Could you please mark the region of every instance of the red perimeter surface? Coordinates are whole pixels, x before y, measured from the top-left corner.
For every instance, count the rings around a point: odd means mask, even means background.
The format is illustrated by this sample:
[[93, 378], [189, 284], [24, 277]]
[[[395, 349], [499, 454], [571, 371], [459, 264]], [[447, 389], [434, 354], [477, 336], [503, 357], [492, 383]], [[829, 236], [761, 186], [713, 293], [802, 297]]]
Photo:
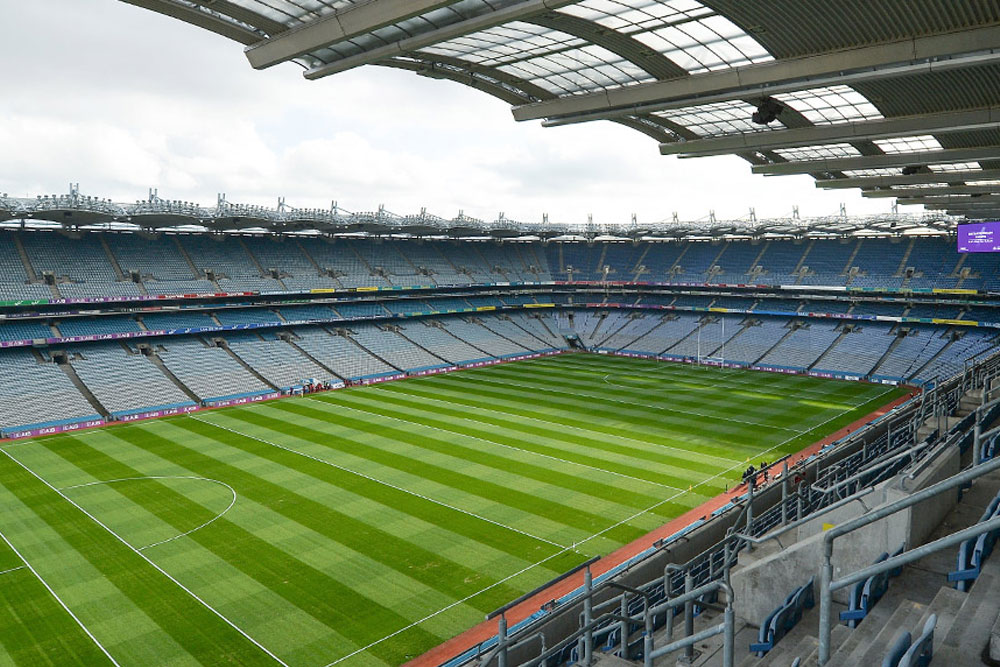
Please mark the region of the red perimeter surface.
[[[658, 529], [620, 548], [593, 564], [590, 569], [595, 578], [651, 547], [655, 541], [671, 536], [697, 520], [706, 518], [715, 510], [746, 492], [746, 485], [741, 485], [712, 499], [669, 522]], [[485, 621], [406, 663], [404, 667], [436, 667], [495, 635], [498, 629], [496, 620]], [[506, 612], [508, 626], [512, 626], [538, 611], [541, 605], [553, 599], [558, 599], [583, 585], [584, 572], [581, 571], [537, 593]], [[815, 454], [827, 445], [857, 430], [874, 419], [880, 417], [920, 392], [914, 390], [909, 395], [898, 398], [786, 459], [791, 466]], [[779, 471], [777, 464], [771, 468], [776, 475]]]

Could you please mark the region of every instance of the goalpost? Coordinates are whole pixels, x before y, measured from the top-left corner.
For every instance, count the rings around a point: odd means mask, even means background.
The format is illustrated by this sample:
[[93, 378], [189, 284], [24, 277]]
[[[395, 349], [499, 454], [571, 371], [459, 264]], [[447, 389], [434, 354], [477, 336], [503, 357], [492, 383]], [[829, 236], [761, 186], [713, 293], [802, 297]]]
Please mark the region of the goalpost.
[[[713, 322], [705, 322], [698, 327], [697, 336], [697, 363], [717, 366], [723, 366], [725, 362], [726, 328], [726, 320], [724, 315], [718, 318], [718, 326]], [[713, 335], [716, 331], [720, 332], [718, 338]], [[705, 338], [701, 336], [705, 331]]]

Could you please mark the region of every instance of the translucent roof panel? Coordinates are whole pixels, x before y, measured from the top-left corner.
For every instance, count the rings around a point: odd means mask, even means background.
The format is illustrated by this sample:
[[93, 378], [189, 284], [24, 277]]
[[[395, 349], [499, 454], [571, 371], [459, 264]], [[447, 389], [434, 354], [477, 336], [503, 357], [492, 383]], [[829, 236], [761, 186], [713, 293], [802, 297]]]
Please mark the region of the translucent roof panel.
[[842, 172], [846, 177], [854, 178], [863, 177], [896, 176], [901, 175], [902, 171], [902, 168], [892, 167], [894, 168], [875, 168], [855, 170], [846, 170]]
[[753, 124], [750, 117], [755, 112], [755, 107], [745, 102], [733, 101], [656, 112], [652, 115], [681, 125], [701, 136], [714, 136], [784, 129], [784, 125], [777, 121], [764, 125]]
[[978, 171], [982, 169], [978, 162], [963, 162], [961, 163], [953, 163], [929, 165], [929, 170], [936, 172], [947, 172], [970, 171]]
[[930, 135], [919, 135], [921, 136], [900, 137], [873, 141], [885, 154], [900, 154], [938, 150], [943, 148], [936, 138]]
[[639, 67], [610, 51], [563, 32], [523, 22], [512, 22], [507, 24], [450, 40], [424, 49], [423, 53], [453, 57], [483, 66], [492, 67], [512, 75], [523, 78], [557, 95], [572, 94], [650, 81], [654, 78]]
[[946, 187], [947, 183], [929, 183], [925, 184], [917, 183], [915, 184], [906, 184], [891, 186], [891, 189], [930, 189]]
[[274, 21], [292, 26], [302, 22], [307, 22], [351, 5], [357, 4], [356, 0], [233, 0], [233, 4], [237, 5]]
[[883, 117], [876, 107], [860, 93], [847, 86], [839, 85], [775, 95], [776, 99], [799, 112], [812, 123], [817, 125], [834, 124], [855, 121], [877, 120]]
[[802, 147], [798, 148], [776, 149], [773, 152], [790, 161], [803, 161], [833, 159], [859, 156], [862, 154], [858, 150], [848, 143], [842, 143], [840, 144], [834, 144]]
[[558, 11], [589, 20], [630, 36], [649, 46], [689, 72], [702, 72], [723, 69], [773, 60], [772, 56], [752, 37], [732, 22], [696, 0], [584, 0]]

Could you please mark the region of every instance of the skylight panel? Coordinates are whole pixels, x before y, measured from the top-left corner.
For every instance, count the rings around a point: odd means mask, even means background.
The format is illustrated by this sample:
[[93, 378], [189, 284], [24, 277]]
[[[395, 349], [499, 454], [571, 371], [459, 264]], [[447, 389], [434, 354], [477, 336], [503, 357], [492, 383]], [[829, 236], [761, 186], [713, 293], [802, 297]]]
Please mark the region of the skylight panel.
[[814, 124], [819, 125], [882, 119], [882, 115], [874, 105], [864, 96], [848, 86], [840, 85], [774, 95], [775, 99], [797, 111]]
[[601, 47], [591, 46], [568, 50], [499, 66], [500, 70], [526, 79], [556, 94], [576, 94], [599, 89], [629, 85], [654, 79], [648, 73], [632, 63]]
[[[519, 60], [526, 60], [558, 51], [563, 51], [584, 46], [587, 42], [569, 34], [528, 23], [515, 21], [510, 23], [449, 40], [424, 48], [421, 52], [459, 58], [477, 64], [494, 67]], [[622, 60], [619, 56], [611, 54], [612, 60]]]
[[874, 144], [878, 146], [885, 154], [900, 154], [940, 150], [943, 148], [934, 136], [930, 135], [921, 135], [919, 136], [901, 137], [878, 140], [874, 140]]
[[798, 148], [776, 149], [773, 152], [790, 161], [807, 161], [833, 159], [860, 156], [861, 154], [858, 150], [848, 143], [834, 144], [802, 147]]
[[963, 162], [961, 163], [953, 163], [929, 165], [929, 170], [936, 172], [950, 172], [973, 171], [978, 171], [982, 169], [978, 162]]
[[752, 37], [729, 20], [696, 0], [584, 0], [557, 11], [588, 20], [633, 37], [651, 47], [689, 72], [705, 72], [772, 60], [772, 56]]
[[889, 168], [874, 168], [855, 170], [846, 170], [842, 172], [846, 177], [854, 178], [863, 177], [898, 176], [902, 174], [902, 168], [894, 167]]
[[778, 120], [767, 125], [753, 124], [750, 119], [756, 108], [744, 102], [734, 101], [682, 108], [657, 112], [653, 115], [686, 127], [701, 136], [714, 136], [766, 131], [785, 128]]

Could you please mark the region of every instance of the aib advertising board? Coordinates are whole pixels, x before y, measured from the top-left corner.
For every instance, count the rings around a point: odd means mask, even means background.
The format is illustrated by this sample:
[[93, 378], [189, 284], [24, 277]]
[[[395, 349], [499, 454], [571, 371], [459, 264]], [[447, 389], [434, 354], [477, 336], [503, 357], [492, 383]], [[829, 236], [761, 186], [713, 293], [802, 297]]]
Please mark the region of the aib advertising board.
[[995, 252], [1000, 252], [1000, 222], [986, 222], [982, 223], [963, 224], [958, 226], [958, 253]]

